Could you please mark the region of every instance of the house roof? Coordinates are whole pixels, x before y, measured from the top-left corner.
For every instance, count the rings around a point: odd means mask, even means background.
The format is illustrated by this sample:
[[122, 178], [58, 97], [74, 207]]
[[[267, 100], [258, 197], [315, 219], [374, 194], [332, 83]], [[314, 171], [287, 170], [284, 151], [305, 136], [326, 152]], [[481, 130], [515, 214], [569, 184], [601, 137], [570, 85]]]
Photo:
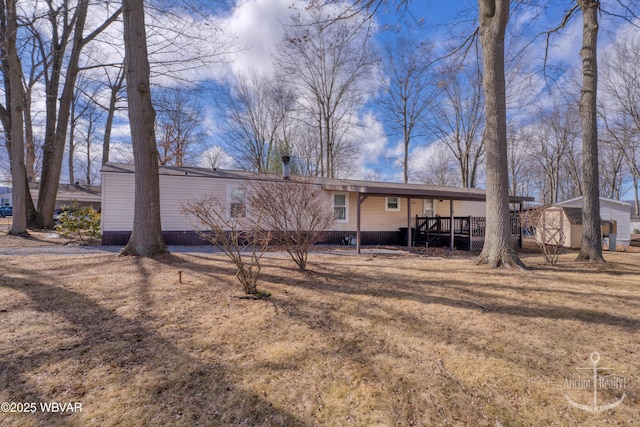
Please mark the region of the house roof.
[[[56, 200], [61, 201], [77, 200], [80, 202], [101, 202], [101, 187], [97, 186], [85, 186], [77, 184], [76, 185], [66, 184], [59, 184]], [[31, 191], [34, 196], [38, 194], [40, 183], [34, 182], [28, 184]]]
[[[625, 206], [629, 206], [629, 203], [624, 201], [618, 200], [602, 197], [600, 197], [600, 202], [605, 201]], [[581, 196], [555, 203], [555, 205], [560, 206], [561, 206], [568, 203], [574, 202], [578, 200], [583, 200], [581, 199], [585, 196]]]
[[563, 210], [567, 218], [572, 225], [582, 225], [582, 208], [570, 207], [562, 207]]
[[[292, 175], [291, 182], [297, 180], [322, 186], [323, 189], [334, 191], [357, 192], [370, 195], [400, 196], [420, 198], [429, 198], [453, 200], [470, 200], [485, 201], [487, 192], [483, 189], [434, 186], [419, 184], [408, 184], [318, 177], [303, 177]], [[205, 168], [160, 166], [159, 171], [160, 175], [177, 176], [189, 176], [230, 179], [247, 180], [268, 179], [283, 180], [278, 174], [264, 174], [246, 171], [210, 169]], [[102, 173], [134, 173], [134, 166], [130, 164], [123, 164], [107, 163], [102, 168]], [[510, 196], [510, 202], [534, 201], [532, 197], [516, 196]]]

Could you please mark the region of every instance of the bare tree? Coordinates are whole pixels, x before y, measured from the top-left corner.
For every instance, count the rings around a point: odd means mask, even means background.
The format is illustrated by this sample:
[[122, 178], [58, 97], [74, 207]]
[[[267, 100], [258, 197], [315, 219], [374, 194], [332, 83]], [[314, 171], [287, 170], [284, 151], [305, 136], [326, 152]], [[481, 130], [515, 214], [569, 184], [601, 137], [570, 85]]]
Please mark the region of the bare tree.
[[605, 95], [604, 100], [599, 106], [599, 115], [603, 120], [605, 128], [605, 142], [614, 145], [624, 157], [625, 161], [634, 181], [635, 214], [640, 216], [640, 205], [637, 182], [640, 176], [640, 38], [635, 34], [629, 37], [617, 41], [612, 48], [605, 52], [605, 57], [602, 62], [601, 89]]
[[[92, 140], [97, 130], [97, 122], [99, 118], [98, 106], [93, 101], [97, 95], [94, 93], [89, 93], [89, 81], [81, 78], [77, 83], [71, 106], [69, 126], [68, 149], [67, 158], [68, 162], [69, 184], [75, 184], [76, 180], [75, 171], [75, 164], [76, 160], [75, 153], [79, 145], [84, 145], [87, 150], [87, 168], [91, 168], [90, 148]], [[91, 175], [90, 170], [87, 174], [87, 185], [90, 185]], [[80, 135], [81, 141], [77, 140]]]
[[555, 102], [550, 109], [540, 108], [537, 114], [537, 119], [535, 124], [529, 128], [529, 134], [531, 158], [538, 163], [543, 175], [542, 202], [546, 204], [551, 204], [559, 202], [562, 194], [563, 183], [567, 181], [567, 158], [573, 154], [572, 149], [579, 137], [578, 114], [572, 103], [563, 103]]
[[321, 187], [304, 181], [265, 180], [253, 181], [249, 187], [249, 206], [263, 213], [263, 228], [271, 232], [273, 242], [282, 246], [285, 251], [289, 254], [300, 270], [306, 270], [308, 252], [312, 246], [322, 240], [322, 232], [330, 228], [334, 222], [334, 215], [327, 202], [326, 196]]
[[22, 83], [22, 65], [18, 56], [16, 40], [17, 34], [17, 27], [16, 4], [14, 0], [7, 0], [2, 5], [1, 13], [2, 23], [3, 59], [8, 65], [4, 68], [10, 73], [5, 75], [5, 81], [9, 79], [9, 109], [10, 129], [9, 138], [6, 142], [9, 149], [12, 181], [12, 202], [13, 210], [12, 223], [9, 234], [18, 235], [27, 233], [27, 197], [28, 193], [27, 178], [24, 157], [24, 93]]
[[535, 237], [536, 242], [541, 249], [544, 258], [547, 263], [551, 265], [556, 265], [566, 238], [564, 231], [564, 213], [562, 208], [551, 207], [553, 208], [541, 208], [529, 209], [521, 218], [522, 225], [529, 229], [535, 229], [536, 234]]
[[284, 79], [292, 84], [296, 89], [298, 108], [304, 113], [306, 124], [313, 129], [316, 140], [317, 157], [319, 164], [315, 169], [320, 176], [336, 177], [341, 173], [341, 168], [349, 164], [353, 153], [348, 136], [355, 123], [354, 111], [362, 105], [366, 93], [371, 90], [368, 81], [373, 72], [375, 58], [372, 52], [368, 17], [363, 18], [356, 15], [343, 19], [333, 20], [334, 15], [320, 7], [310, 5], [309, 20], [297, 19], [287, 30], [286, 38], [278, 61]]
[[517, 130], [513, 129], [508, 134], [508, 154], [509, 172], [510, 194], [515, 195], [527, 196], [532, 193], [533, 185], [532, 181], [533, 175], [533, 166], [532, 168], [533, 159], [530, 154], [532, 143], [532, 139], [529, 134], [521, 129]]
[[246, 204], [242, 210], [236, 206], [214, 197], [187, 202], [183, 208], [184, 212], [193, 216], [195, 220], [195, 225], [198, 235], [220, 249], [232, 262], [236, 268], [236, 276], [246, 294], [260, 298], [269, 297], [268, 293], [257, 292], [257, 284], [261, 270], [260, 261], [270, 240], [271, 236], [269, 232], [263, 230], [262, 226], [263, 210], [258, 209], [247, 216]]
[[473, 63], [468, 65], [452, 62], [445, 67], [440, 83], [442, 94], [435, 106], [433, 118], [429, 126], [435, 136], [448, 147], [456, 160], [460, 171], [461, 186], [467, 188], [476, 186], [478, 167], [483, 159], [485, 147], [481, 135], [484, 117], [482, 78], [478, 64]]
[[82, 127], [78, 128], [78, 132], [81, 139], [81, 149], [84, 150], [84, 157], [81, 161], [84, 171], [86, 185], [93, 185], [95, 179], [96, 173], [94, 170], [94, 165], [99, 163], [94, 157], [92, 148], [94, 145], [94, 140], [98, 137], [99, 124], [101, 121], [102, 112], [97, 105], [91, 103], [85, 114]]
[[583, 14], [583, 39], [581, 52], [583, 75], [583, 83], [579, 105], [579, 110], [582, 128], [583, 146], [582, 158], [583, 162], [583, 178], [582, 182], [583, 194], [583, 229], [582, 242], [578, 260], [597, 262], [603, 262], [599, 191], [598, 131], [597, 126], [597, 60], [598, 14], [600, 10], [600, 2], [596, 0], [576, 0]]
[[37, 152], [39, 148], [35, 138], [33, 126], [34, 116], [32, 109], [33, 96], [36, 85], [41, 82], [44, 72], [42, 65], [49, 58], [43, 57], [43, 53], [37, 48], [37, 40], [32, 34], [25, 43], [30, 47], [25, 51], [29, 56], [30, 67], [28, 67], [28, 72], [23, 75], [24, 94], [25, 98], [24, 103], [24, 108], [26, 164], [27, 178], [29, 182], [34, 182], [39, 171], [37, 166], [38, 160], [38, 156]]
[[111, 144], [111, 135], [115, 114], [117, 110], [117, 104], [121, 97], [121, 92], [124, 86], [125, 73], [124, 64], [123, 64], [117, 68], [117, 74], [112, 78], [110, 74], [106, 73], [110, 95], [108, 104], [105, 109], [104, 105], [103, 107], [107, 112], [107, 114], [103, 138], [102, 157], [102, 163], [103, 165], [109, 161], [109, 155]]
[[[53, 214], [61, 171], [75, 83], [79, 70], [80, 56], [84, 47], [119, 17], [122, 9], [118, 8], [108, 14], [108, 19], [84, 36], [85, 26], [90, 4], [90, 0], [78, 0], [76, 5], [70, 0], [65, 0], [59, 5], [52, 0], [45, 0], [48, 10], [47, 19], [49, 28], [34, 32], [38, 40], [39, 49], [43, 49], [51, 55], [51, 62], [44, 61], [44, 76], [46, 91], [46, 126], [43, 150], [42, 175], [38, 200], [38, 212], [37, 225], [47, 228], [53, 227]], [[101, 5], [111, 11], [110, 3]]]
[[200, 166], [214, 170], [219, 169], [227, 169], [232, 167], [233, 161], [220, 145], [214, 145], [208, 149], [203, 152], [201, 157]]
[[623, 152], [617, 148], [614, 144], [607, 143], [607, 139], [601, 138], [599, 150], [600, 190], [600, 194], [604, 197], [619, 200], [623, 191], [624, 176], [628, 176]]
[[283, 83], [253, 71], [245, 75], [239, 76], [231, 88], [226, 89], [218, 99], [218, 106], [224, 118], [225, 132], [230, 153], [243, 169], [261, 172], [268, 172], [273, 170], [274, 166], [280, 163], [277, 156], [278, 146], [286, 142], [286, 119], [292, 107], [293, 95]]
[[428, 160], [420, 165], [414, 162], [413, 167], [415, 177], [417, 181], [430, 185], [445, 186], [455, 186], [460, 180], [456, 166], [456, 161], [453, 157], [449, 148], [444, 143], [433, 143], [429, 148], [430, 155]]
[[202, 126], [203, 116], [202, 111], [195, 97], [189, 95], [184, 91], [162, 92], [156, 100], [157, 109], [156, 126], [157, 143], [159, 151], [160, 165], [186, 166], [193, 163], [195, 158], [200, 154], [200, 148], [205, 136]]
[[150, 256], [166, 252], [167, 250], [163, 239], [160, 214], [159, 159], [155, 137], [155, 112], [152, 105], [149, 78], [150, 73], [146, 39], [144, 9], [143, 0], [123, 0], [124, 37], [129, 120], [134, 153], [135, 175], [135, 194], [133, 228], [131, 236], [121, 255]]
[[419, 43], [405, 38], [400, 38], [396, 44], [388, 44], [385, 48], [384, 66], [387, 77], [384, 88], [385, 92], [383, 96], [381, 105], [385, 108], [385, 117], [389, 123], [392, 130], [402, 136], [403, 146], [403, 175], [404, 183], [409, 182], [409, 149], [412, 139], [425, 133], [425, 117], [436, 96], [436, 86], [431, 72], [433, 62], [431, 58], [430, 46], [423, 42]]
[[486, 232], [484, 246], [477, 262], [481, 264], [486, 264], [494, 268], [500, 266], [525, 268], [515, 252], [511, 238], [509, 210], [509, 192], [507, 146], [506, 99], [504, 57], [504, 48], [505, 32], [509, 16], [510, 2], [506, 0], [479, 0], [479, 30], [484, 62], [484, 74], [485, 108], [486, 122], [483, 137], [487, 153], [486, 158], [487, 187], [486, 196]]

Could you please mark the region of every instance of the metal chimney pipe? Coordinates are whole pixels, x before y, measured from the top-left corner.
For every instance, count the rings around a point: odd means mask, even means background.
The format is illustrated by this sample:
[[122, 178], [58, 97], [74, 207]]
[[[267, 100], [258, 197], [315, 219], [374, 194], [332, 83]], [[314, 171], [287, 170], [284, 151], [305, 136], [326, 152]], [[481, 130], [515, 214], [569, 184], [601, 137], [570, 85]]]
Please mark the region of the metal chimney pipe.
[[290, 156], [286, 155], [282, 157], [282, 163], [283, 163], [282, 167], [283, 179], [287, 180], [290, 179]]

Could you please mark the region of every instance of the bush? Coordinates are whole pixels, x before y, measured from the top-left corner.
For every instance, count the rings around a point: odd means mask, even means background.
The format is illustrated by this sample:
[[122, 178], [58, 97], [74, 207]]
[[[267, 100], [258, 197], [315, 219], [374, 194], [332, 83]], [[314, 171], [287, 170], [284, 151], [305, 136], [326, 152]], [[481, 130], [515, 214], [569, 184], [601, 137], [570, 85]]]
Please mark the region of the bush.
[[526, 229], [535, 230], [535, 238], [536, 242], [540, 248], [546, 262], [551, 265], [556, 265], [559, 259], [560, 254], [565, 241], [563, 222], [563, 212], [561, 208], [533, 208], [523, 213], [520, 218], [521, 226]]
[[272, 242], [281, 246], [290, 256], [301, 271], [306, 269], [308, 253], [311, 247], [322, 240], [322, 232], [331, 228], [335, 220], [334, 215], [329, 202], [321, 187], [306, 181], [282, 180], [265, 179], [252, 182], [247, 190], [249, 204], [262, 213], [263, 228], [272, 233]]
[[232, 261], [236, 268], [236, 276], [246, 294], [261, 298], [268, 297], [269, 293], [262, 293], [257, 291], [257, 283], [260, 273], [260, 260], [265, 251], [270, 239], [270, 233], [262, 230], [261, 225], [262, 213], [258, 212], [253, 216], [247, 215], [246, 204], [239, 201], [228, 204], [214, 196], [204, 199], [189, 201], [183, 207], [183, 212], [192, 215], [195, 220], [194, 225], [198, 235], [217, 247]]
[[94, 240], [100, 236], [100, 213], [91, 207], [85, 207], [79, 208], [78, 200], [73, 200], [69, 206], [62, 206], [63, 211], [58, 219], [56, 227], [56, 231], [61, 234], [69, 237], [77, 235], [83, 244], [92, 244]]

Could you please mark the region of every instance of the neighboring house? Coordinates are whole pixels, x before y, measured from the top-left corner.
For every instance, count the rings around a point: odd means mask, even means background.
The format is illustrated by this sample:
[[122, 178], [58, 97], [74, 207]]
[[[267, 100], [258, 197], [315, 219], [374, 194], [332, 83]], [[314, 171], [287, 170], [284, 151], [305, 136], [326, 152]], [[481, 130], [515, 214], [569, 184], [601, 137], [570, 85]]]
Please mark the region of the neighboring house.
[[635, 205], [635, 201], [629, 201], [630, 207], [630, 226], [631, 234], [640, 234], [640, 215], [636, 215]]
[[[77, 183], [75, 185], [65, 184], [59, 184], [58, 191], [56, 199], [55, 209], [59, 209], [63, 206], [68, 206], [73, 200], [77, 200], [80, 207], [92, 207], [99, 212], [101, 208], [101, 187], [97, 186], [84, 186]], [[39, 183], [30, 183], [29, 186], [32, 198], [37, 209], [39, 190]], [[12, 193], [2, 195], [3, 200], [5, 197], [11, 204]]]
[[[600, 217], [603, 222], [608, 222], [615, 221], [615, 230], [617, 245], [624, 246], [629, 246], [630, 242], [630, 212], [629, 203], [600, 197]], [[552, 209], [557, 206], [564, 210], [563, 225], [565, 232], [564, 246], [572, 248], [580, 248], [582, 239], [582, 196], [576, 198], [560, 202], [547, 209]]]
[[[320, 187], [326, 194], [328, 206], [333, 209], [336, 219], [334, 227], [325, 233], [325, 242], [333, 244], [343, 243], [372, 245], [377, 244], [393, 245], [407, 243], [407, 233], [411, 230], [409, 244], [437, 244], [477, 250], [482, 247], [484, 232], [485, 190], [474, 189], [322, 178], [305, 178], [304, 182]], [[289, 181], [277, 175], [258, 174], [253, 172], [160, 166], [160, 201], [162, 228], [165, 240], [168, 244], [202, 244], [203, 242], [194, 231], [192, 219], [181, 211], [185, 202], [214, 196], [226, 201], [237, 210], [241, 202], [242, 186], [254, 180], [277, 180], [284, 185], [297, 179], [293, 175]], [[126, 243], [131, 233], [134, 213], [134, 165], [108, 163], [102, 169], [102, 242], [108, 245], [121, 245]], [[510, 202], [520, 204], [534, 199], [526, 197], [512, 197]], [[519, 240], [519, 230], [513, 229], [514, 240]], [[450, 227], [452, 217], [454, 228]]]

